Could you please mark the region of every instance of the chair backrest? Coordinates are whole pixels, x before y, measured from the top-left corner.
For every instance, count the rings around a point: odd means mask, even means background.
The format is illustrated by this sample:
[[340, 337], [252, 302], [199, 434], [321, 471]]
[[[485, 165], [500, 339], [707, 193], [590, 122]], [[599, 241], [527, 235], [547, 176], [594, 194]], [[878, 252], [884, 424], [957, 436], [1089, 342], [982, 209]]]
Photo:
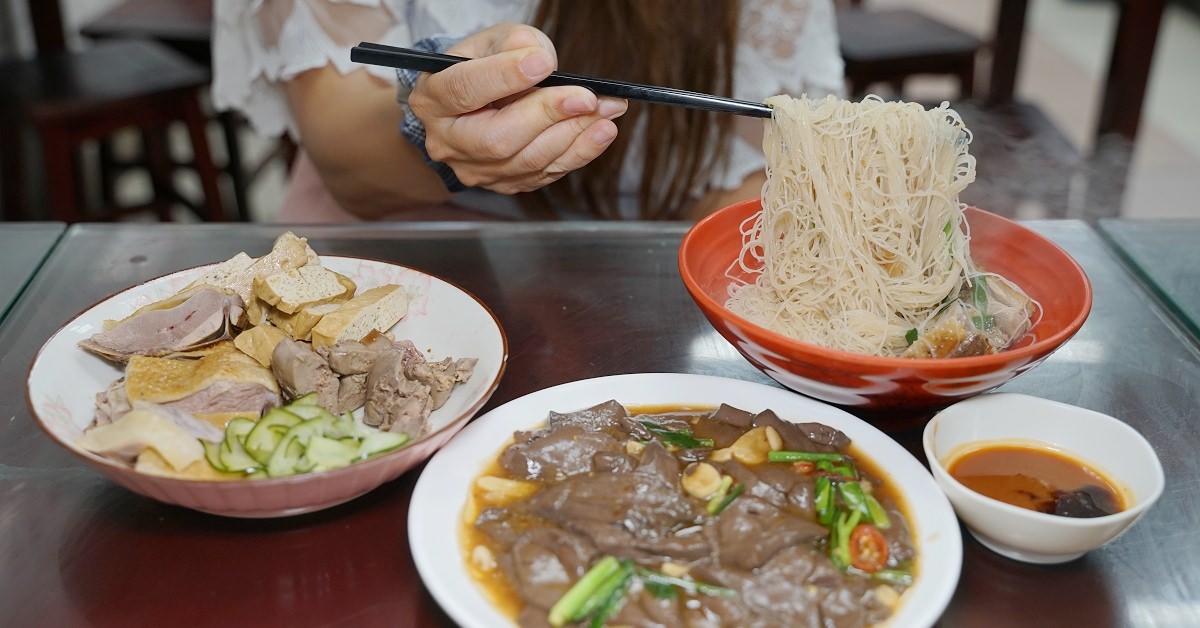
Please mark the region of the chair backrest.
[[60, 0], [27, 0], [28, 12], [33, 29], [37, 50], [41, 53], [59, 52], [66, 49], [66, 40], [64, 24], [61, 11]]

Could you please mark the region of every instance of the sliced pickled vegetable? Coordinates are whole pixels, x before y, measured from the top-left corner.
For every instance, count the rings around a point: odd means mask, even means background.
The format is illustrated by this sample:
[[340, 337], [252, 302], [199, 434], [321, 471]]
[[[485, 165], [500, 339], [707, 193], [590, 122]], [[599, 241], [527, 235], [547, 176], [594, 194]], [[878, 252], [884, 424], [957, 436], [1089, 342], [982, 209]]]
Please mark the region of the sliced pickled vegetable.
[[313, 470], [321, 471], [346, 466], [360, 458], [360, 444], [352, 438], [346, 438], [339, 440], [320, 435], [312, 435], [303, 454], [313, 466]]
[[362, 438], [360, 448], [360, 457], [365, 458], [391, 451], [405, 445], [410, 441], [410, 437], [406, 433], [384, 432], [379, 432], [375, 433], [369, 433]]
[[201, 441], [204, 448], [206, 461], [216, 470], [229, 473], [229, 469], [225, 468], [223, 463], [221, 462], [219, 453], [222, 442]]
[[303, 419], [308, 420], [319, 418], [331, 420], [337, 420], [336, 416], [327, 410], [319, 406], [313, 405], [305, 405], [291, 405], [285, 406], [285, 410]]
[[248, 453], [243, 443], [245, 438], [256, 426], [255, 421], [244, 418], [234, 418], [227, 423], [225, 437], [219, 448], [219, 458], [224, 470], [228, 472], [249, 472], [261, 467], [261, 463]]
[[295, 399], [286, 406], [292, 408], [300, 406], [318, 406], [318, 394], [315, 392], [311, 392]]
[[315, 404], [316, 395], [306, 395], [287, 405], [271, 409], [258, 420], [234, 419], [227, 423], [224, 440], [219, 443], [204, 443], [206, 460], [218, 471], [243, 474], [249, 477], [279, 477], [315, 471], [331, 470], [392, 451], [407, 444], [411, 438], [405, 433], [380, 432], [362, 425], [348, 412], [338, 416]]
[[244, 445], [249, 455], [262, 464], [268, 464], [272, 453], [289, 429], [303, 421], [300, 417], [284, 408], [273, 408], [265, 413], [257, 422], [254, 428], [245, 438]]

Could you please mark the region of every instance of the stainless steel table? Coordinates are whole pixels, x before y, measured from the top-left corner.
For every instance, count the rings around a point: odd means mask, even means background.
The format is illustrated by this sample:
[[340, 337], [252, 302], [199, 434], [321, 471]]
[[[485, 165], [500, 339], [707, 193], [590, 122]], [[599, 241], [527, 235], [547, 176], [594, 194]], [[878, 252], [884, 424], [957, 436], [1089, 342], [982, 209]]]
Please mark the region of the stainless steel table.
[[[116, 290], [167, 272], [268, 248], [280, 229], [265, 225], [74, 225], [54, 250], [0, 330], [0, 508], [0, 626], [256, 625], [427, 626], [451, 624], [422, 586], [410, 556], [405, 524], [417, 470], [350, 503], [311, 515], [277, 520], [227, 520], [165, 505], [132, 494], [87, 470], [37, 429], [24, 402], [24, 375], [41, 342], [76, 313]], [[1160, 502], [1125, 537], [1076, 561], [1059, 566], [1033, 566], [1002, 559], [966, 536], [962, 578], [941, 626], [1200, 626], [1200, 507], [1196, 497], [1200, 479], [1200, 424], [1194, 420], [1200, 403], [1200, 352], [1146, 294], [1093, 229], [1079, 221], [1030, 223], [1068, 250], [1089, 273], [1095, 290], [1094, 311], [1077, 336], [1048, 360], [1004, 387], [1114, 414], [1143, 432], [1158, 451], [1166, 471], [1167, 488]], [[675, 262], [682, 224], [366, 225], [299, 229], [320, 253], [372, 257], [421, 268], [452, 281], [489, 303], [509, 335], [510, 357], [505, 377], [485, 410], [544, 387], [582, 378], [629, 372], [691, 372], [771, 383], [713, 331], [684, 291]], [[894, 438], [916, 452], [919, 434], [902, 433]]]
[[0, 285], [0, 321], [3, 321], [9, 309], [65, 230], [65, 224], [56, 222], [36, 223], [24, 223], [0, 222]]

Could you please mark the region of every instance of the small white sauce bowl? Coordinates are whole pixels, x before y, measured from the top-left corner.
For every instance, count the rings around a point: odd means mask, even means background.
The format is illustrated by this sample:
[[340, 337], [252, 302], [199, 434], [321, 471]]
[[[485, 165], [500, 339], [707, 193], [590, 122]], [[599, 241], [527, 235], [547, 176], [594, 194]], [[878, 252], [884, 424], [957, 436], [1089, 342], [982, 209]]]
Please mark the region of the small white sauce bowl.
[[[1070, 561], [1117, 538], [1152, 506], [1164, 490], [1164, 474], [1158, 457], [1144, 437], [1124, 422], [1102, 413], [1054, 401], [1016, 393], [990, 393], [959, 402], [938, 413], [923, 429], [923, 446], [932, 474], [971, 534], [986, 547], [1004, 556], [1028, 563], [1050, 564]], [[1128, 507], [1123, 512], [1093, 518], [1073, 518], [1042, 513], [1004, 503], [971, 490], [952, 477], [946, 468], [963, 452], [987, 442], [1044, 445], [1088, 465], [1114, 483]]]

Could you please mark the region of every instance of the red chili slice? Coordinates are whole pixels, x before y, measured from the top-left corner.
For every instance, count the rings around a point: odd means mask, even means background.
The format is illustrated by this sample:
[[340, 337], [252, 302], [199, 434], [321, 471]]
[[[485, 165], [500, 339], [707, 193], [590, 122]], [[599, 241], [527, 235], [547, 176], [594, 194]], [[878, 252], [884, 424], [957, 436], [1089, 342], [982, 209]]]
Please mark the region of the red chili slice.
[[883, 569], [886, 565], [889, 554], [887, 541], [877, 527], [869, 524], [859, 524], [853, 530], [849, 540], [851, 559], [851, 564], [856, 568], [868, 573], [873, 573]]
[[813, 462], [805, 461], [800, 461], [793, 463], [793, 468], [797, 471], [806, 474], [810, 474], [814, 471], [816, 467]]

